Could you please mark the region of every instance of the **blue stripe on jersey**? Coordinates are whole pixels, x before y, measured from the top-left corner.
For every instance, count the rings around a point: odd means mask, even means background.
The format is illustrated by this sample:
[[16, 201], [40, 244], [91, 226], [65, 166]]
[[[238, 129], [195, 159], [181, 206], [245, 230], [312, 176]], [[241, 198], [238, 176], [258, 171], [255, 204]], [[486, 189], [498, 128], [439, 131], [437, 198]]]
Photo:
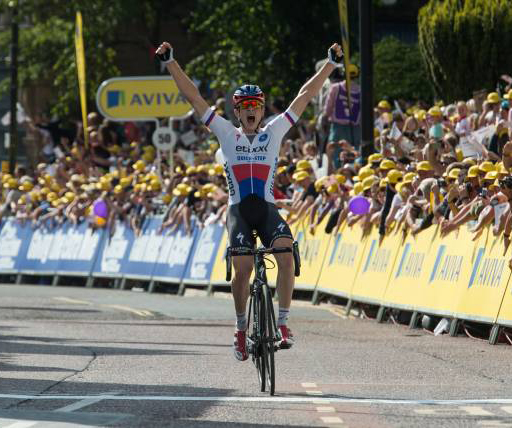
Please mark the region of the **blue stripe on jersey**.
[[209, 125], [213, 119], [215, 115], [215, 114], [213, 111], [210, 116], [206, 122], [205, 123], [206, 126], [210, 126]]
[[261, 198], [265, 200], [265, 186], [266, 182], [262, 180], [257, 179], [253, 177], [251, 186], [251, 177], [238, 182], [240, 197], [240, 201], [251, 194], [255, 194]]
[[292, 118], [288, 113], [289, 112], [285, 112], [284, 114], [287, 119], [288, 119], [292, 126], [295, 124], [294, 120]]

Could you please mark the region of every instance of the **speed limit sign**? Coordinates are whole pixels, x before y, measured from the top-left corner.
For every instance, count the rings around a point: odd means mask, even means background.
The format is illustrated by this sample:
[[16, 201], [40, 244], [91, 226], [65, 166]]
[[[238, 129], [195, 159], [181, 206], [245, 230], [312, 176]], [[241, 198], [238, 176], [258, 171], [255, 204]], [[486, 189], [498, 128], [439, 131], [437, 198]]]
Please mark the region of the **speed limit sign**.
[[177, 138], [176, 133], [169, 127], [158, 127], [154, 132], [152, 138], [153, 143], [158, 150], [165, 151], [170, 151], [173, 147], [176, 142]]

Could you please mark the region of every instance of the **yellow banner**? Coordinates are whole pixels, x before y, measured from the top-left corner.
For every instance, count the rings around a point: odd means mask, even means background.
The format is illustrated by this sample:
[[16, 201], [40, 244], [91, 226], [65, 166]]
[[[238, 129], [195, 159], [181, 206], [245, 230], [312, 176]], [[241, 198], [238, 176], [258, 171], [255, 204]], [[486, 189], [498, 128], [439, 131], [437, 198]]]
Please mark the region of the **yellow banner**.
[[[215, 260], [211, 276], [211, 283], [215, 285], [228, 285], [225, 280], [226, 280], [226, 262], [225, 260], [226, 250], [228, 243], [228, 236], [227, 231], [224, 227], [224, 230], [217, 254]], [[234, 275], [234, 269], [231, 274]]]
[[178, 118], [185, 117], [193, 108], [179, 91], [175, 82], [170, 76], [146, 76], [144, 77], [129, 77], [113, 78], [103, 82], [98, 89], [96, 99], [98, 110], [107, 118], [118, 121], [131, 120], [151, 120], [155, 118], [168, 117]]
[[457, 318], [469, 318], [493, 323], [501, 317], [505, 323], [512, 324], [512, 308], [510, 294], [507, 290], [510, 277], [510, 270], [508, 266], [509, 254], [503, 256], [504, 247], [502, 235], [494, 237], [491, 230], [487, 229], [478, 244], [474, 261], [469, 278], [463, 285], [463, 293], [459, 302]]
[[296, 289], [310, 289], [315, 288], [318, 282], [328, 247], [332, 236], [325, 233], [325, 226], [328, 220], [327, 215], [316, 229], [313, 236], [309, 230], [309, 220], [300, 225], [294, 235], [295, 240], [298, 241], [301, 260], [301, 274], [296, 280]]
[[397, 233], [385, 237], [381, 242], [377, 227], [373, 227], [371, 233], [362, 239], [365, 246], [362, 256], [360, 268], [354, 283], [354, 285], [351, 295], [351, 299], [363, 301], [375, 304], [381, 304], [393, 269], [396, 258], [401, 246], [402, 240], [401, 234]]
[[338, 0], [338, 6], [340, 21], [341, 35], [341, 39], [344, 55], [345, 68], [346, 80], [346, 86], [348, 99], [349, 111], [351, 107], [351, 80], [349, 70], [350, 59], [349, 42], [349, 31], [348, 22], [347, 5], [346, 0]]
[[432, 253], [433, 249], [436, 227], [432, 226], [416, 235], [417, 236], [408, 235], [404, 243], [400, 248], [384, 298], [384, 305], [389, 306], [399, 307], [404, 309], [415, 310], [421, 305], [421, 295], [424, 287], [428, 286], [428, 280], [430, 272], [426, 264], [427, 255]]
[[78, 75], [79, 90], [84, 134], [84, 142], [86, 149], [88, 146], [88, 134], [86, 130], [88, 126], [87, 121], [87, 109], [86, 86], [85, 59], [85, 54], [83, 38], [82, 23], [82, 19], [81, 12], [78, 11], [76, 15], [75, 43], [77, 71]]
[[343, 228], [342, 231], [332, 238], [328, 247], [324, 265], [319, 279], [317, 289], [321, 291], [330, 293], [344, 297], [349, 297], [357, 274], [359, 270], [365, 246], [368, 240], [362, 241], [362, 229], [357, 226], [352, 228], [348, 227]]

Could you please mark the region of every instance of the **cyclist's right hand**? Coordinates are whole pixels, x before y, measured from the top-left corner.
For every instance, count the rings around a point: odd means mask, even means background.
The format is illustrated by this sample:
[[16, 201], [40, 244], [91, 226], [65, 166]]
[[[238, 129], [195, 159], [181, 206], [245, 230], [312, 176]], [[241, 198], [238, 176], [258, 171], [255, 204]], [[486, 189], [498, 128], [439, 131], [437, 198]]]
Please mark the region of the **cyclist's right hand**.
[[163, 42], [158, 48], [155, 53], [158, 57], [162, 63], [166, 64], [169, 63], [174, 60], [173, 55], [173, 49], [171, 45], [167, 42]]

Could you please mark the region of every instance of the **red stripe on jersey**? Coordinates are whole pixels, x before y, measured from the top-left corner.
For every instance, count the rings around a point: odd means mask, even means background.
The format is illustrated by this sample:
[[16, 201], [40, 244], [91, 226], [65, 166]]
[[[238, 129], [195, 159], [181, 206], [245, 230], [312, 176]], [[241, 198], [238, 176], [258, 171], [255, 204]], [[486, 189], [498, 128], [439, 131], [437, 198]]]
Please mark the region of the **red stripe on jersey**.
[[252, 174], [251, 171], [251, 164], [240, 164], [232, 166], [235, 177], [238, 183], [252, 176], [256, 179], [263, 180], [261, 181], [266, 182], [268, 178], [270, 167], [269, 165], [261, 164], [252, 164]]

